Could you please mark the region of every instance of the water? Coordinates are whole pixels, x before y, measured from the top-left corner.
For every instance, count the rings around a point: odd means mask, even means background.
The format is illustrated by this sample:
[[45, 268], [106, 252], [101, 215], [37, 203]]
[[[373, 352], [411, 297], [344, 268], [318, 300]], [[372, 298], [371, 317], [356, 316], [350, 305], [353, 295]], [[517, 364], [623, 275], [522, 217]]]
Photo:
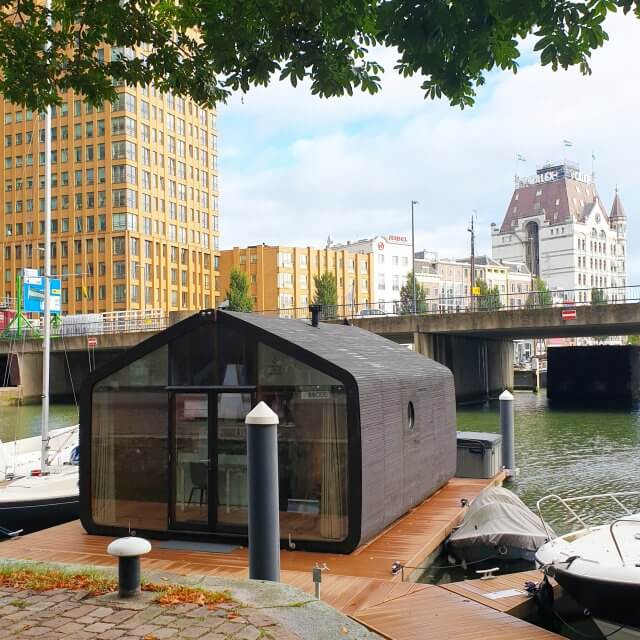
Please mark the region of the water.
[[[626, 491], [640, 491], [637, 471], [640, 458], [640, 411], [608, 409], [603, 411], [552, 408], [548, 405], [545, 393], [516, 392], [514, 400], [515, 417], [516, 463], [520, 473], [516, 480], [505, 484], [535, 511], [537, 499], [554, 492], [563, 497]], [[499, 402], [480, 407], [462, 407], [457, 410], [458, 430], [465, 431], [499, 432]], [[422, 583], [441, 583], [477, 578], [475, 570], [496, 566], [495, 560], [468, 567], [451, 566], [444, 551], [420, 579]], [[559, 606], [568, 605], [575, 611], [565, 619], [570, 620], [570, 626], [561, 625], [557, 619], [547, 620], [542, 626], [552, 625], [554, 631], [574, 640], [601, 637], [589, 619], [582, 616], [580, 607], [565, 597]], [[609, 502], [595, 502], [578, 509], [579, 514], [589, 517], [588, 522], [597, 525], [621, 512]], [[558, 504], [549, 503], [542, 513], [559, 533], [576, 527], [567, 523], [565, 510]], [[501, 563], [501, 573], [532, 569], [531, 564], [517, 563]], [[640, 510], [640, 498], [627, 498], [624, 503], [635, 511]]]
[[[569, 496], [640, 490], [637, 474], [640, 457], [640, 410], [600, 410], [552, 409], [547, 403], [545, 393], [516, 392], [514, 402], [515, 418], [516, 464], [520, 471], [518, 479], [506, 484], [533, 510], [538, 499], [548, 494], [554, 493], [564, 497]], [[458, 430], [499, 432], [499, 402], [483, 407], [464, 407], [457, 410]], [[543, 513], [561, 529], [565, 511], [558, 505], [550, 503]], [[593, 505], [595, 519], [617, 513], [610, 503]], [[640, 508], [639, 499], [627, 501], [631, 508]]]
[[[18, 407], [0, 407], [0, 440], [7, 442], [41, 434], [41, 405], [27, 405]], [[78, 411], [75, 404], [51, 404], [49, 415], [49, 425], [50, 429], [74, 425], [78, 423]]]

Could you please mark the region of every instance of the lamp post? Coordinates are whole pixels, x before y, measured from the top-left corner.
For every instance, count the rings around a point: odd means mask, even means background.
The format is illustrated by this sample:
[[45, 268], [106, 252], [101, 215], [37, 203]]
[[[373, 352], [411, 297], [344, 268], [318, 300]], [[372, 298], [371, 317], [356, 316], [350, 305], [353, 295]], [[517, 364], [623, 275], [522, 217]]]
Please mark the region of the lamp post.
[[473, 303], [474, 300], [473, 295], [473, 290], [476, 285], [475, 274], [475, 221], [474, 219], [478, 212], [474, 209], [471, 219], [470, 227], [468, 229], [470, 236], [471, 249], [470, 268], [471, 289], [470, 290], [472, 298], [472, 307], [474, 306]]
[[415, 236], [414, 213], [414, 206], [420, 203], [415, 200], [411, 200], [411, 226], [412, 248], [412, 289], [413, 309], [413, 313], [416, 314], [417, 312], [416, 281], [415, 266]]

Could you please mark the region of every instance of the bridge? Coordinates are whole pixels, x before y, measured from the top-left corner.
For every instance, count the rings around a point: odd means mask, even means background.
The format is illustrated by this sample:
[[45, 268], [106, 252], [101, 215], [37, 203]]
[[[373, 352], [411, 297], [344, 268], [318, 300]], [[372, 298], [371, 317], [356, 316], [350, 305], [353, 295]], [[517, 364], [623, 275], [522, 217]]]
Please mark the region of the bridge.
[[[330, 321], [346, 321], [400, 343], [412, 344], [415, 350], [448, 366], [454, 373], [458, 401], [474, 401], [497, 395], [505, 388], [513, 388], [513, 340], [555, 337], [604, 336], [640, 334], [640, 286], [604, 290], [596, 296], [597, 302], [576, 304], [570, 301], [579, 297], [575, 291], [530, 294], [526, 304], [511, 294], [485, 300], [474, 298], [447, 300], [420, 301], [419, 314], [403, 308], [403, 301], [380, 306], [331, 305], [322, 308], [322, 319]], [[118, 312], [118, 314], [104, 314], [102, 319], [67, 319], [54, 333], [52, 344], [52, 396], [68, 394], [71, 380], [82, 380], [88, 370], [192, 313], [174, 312], [168, 314], [153, 312]], [[30, 335], [17, 338], [15, 334], [0, 340], [0, 371], [8, 371], [9, 384], [20, 387], [21, 398], [39, 398], [42, 361], [40, 338]], [[306, 308], [264, 312], [282, 317], [308, 319], [311, 311]], [[89, 346], [88, 338], [94, 338], [95, 346]], [[18, 354], [8, 362], [8, 353]], [[609, 304], [604, 300], [617, 300]]]

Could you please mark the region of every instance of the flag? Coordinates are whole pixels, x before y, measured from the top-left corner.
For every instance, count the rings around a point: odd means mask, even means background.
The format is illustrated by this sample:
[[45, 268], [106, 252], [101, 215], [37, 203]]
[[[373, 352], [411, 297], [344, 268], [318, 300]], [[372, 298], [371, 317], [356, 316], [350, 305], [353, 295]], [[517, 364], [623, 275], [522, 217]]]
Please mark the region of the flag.
[[88, 298], [88, 290], [86, 286], [82, 286], [82, 295], [86, 298]]
[[573, 145], [572, 141], [565, 139], [563, 139], [563, 143], [564, 147], [572, 147]]
[[526, 158], [522, 155], [520, 154], [516, 154], [516, 158], [518, 162], [519, 161], [526, 162]]

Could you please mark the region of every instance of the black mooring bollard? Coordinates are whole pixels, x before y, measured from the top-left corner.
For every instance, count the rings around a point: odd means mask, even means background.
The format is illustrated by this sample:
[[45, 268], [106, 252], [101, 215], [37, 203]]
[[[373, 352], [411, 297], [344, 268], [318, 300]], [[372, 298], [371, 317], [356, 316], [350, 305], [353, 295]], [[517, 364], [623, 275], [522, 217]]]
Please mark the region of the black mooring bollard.
[[118, 558], [118, 585], [119, 589], [118, 594], [120, 598], [131, 598], [136, 596], [140, 591], [141, 586], [140, 563], [140, 556], [150, 552], [151, 550], [151, 545], [146, 539], [131, 536], [113, 540], [106, 549], [108, 553]]
[[249, 555], [249, 578], [279, 582], [280, 577], [280, 546], [277, 435], [278, 417], [264, 402], [260, 402], [246, 417], [247, 431], [247, 438], [249, 501], [248, 509]]

